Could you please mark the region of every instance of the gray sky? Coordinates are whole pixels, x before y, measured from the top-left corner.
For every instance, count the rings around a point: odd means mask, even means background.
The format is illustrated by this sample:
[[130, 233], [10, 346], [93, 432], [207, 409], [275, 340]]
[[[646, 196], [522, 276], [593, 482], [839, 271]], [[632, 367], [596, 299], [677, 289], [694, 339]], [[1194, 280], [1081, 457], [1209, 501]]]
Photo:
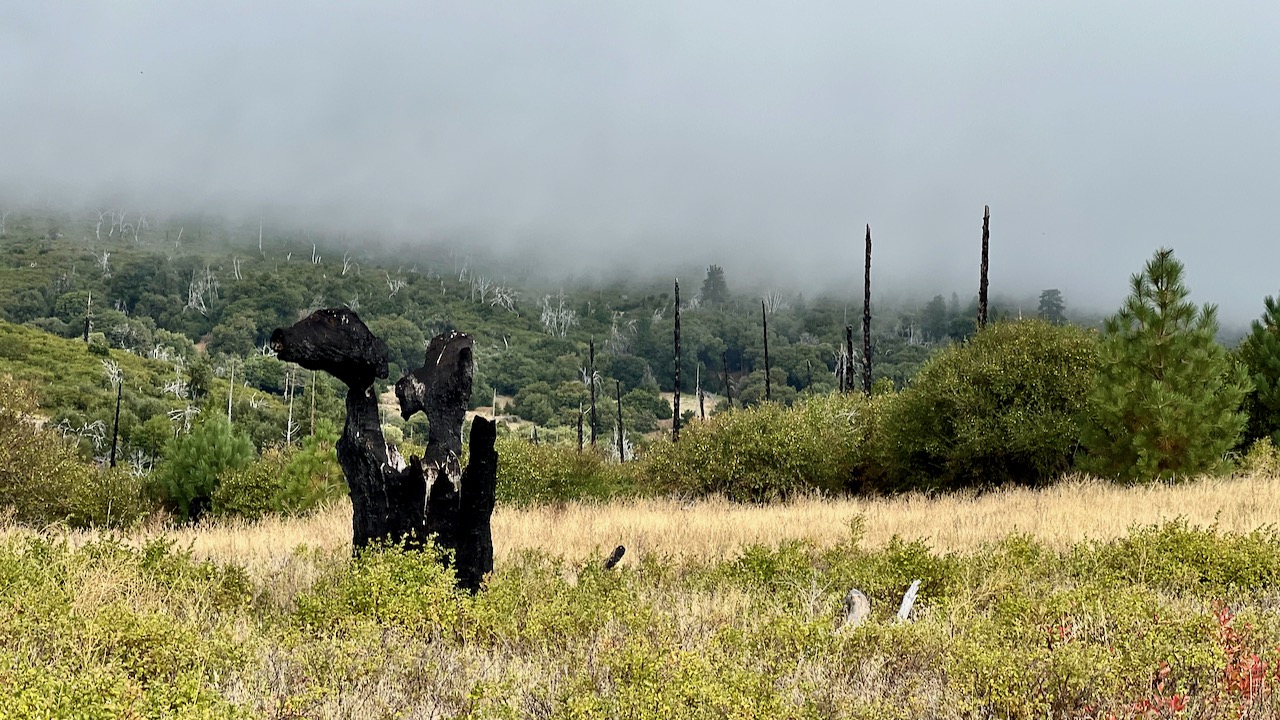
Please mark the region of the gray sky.
[[1220, 303], [1226, 319], [1257, 316], [1263, 296], [1280, 291], [1280, 3], [1149, 1], [804, 2], [324, 2], [25, 2], [0, 4], [0, 194], [12, 202], [123, 202], [145, 211], [273, 212], [335, 230], [372, 229], [411, 238], [464, 238], [498, 249], [536, 245], [547, 259], [582, 268], [611, 267], [655, 252], [724, 265], [731, 278], [772, 273], [792, 288], [860, 280], [862, 226], [873, 225], [877, 286], [943, 292], [975, 288], [981, 206], [992, 206], [992, 290], [1024, 293], [1059, 286], [1070, 304], [1112, 308], [1127, 291], [1127, 279], [1161, 245], [1173, 246], [1186, 265], [1195, 300]]

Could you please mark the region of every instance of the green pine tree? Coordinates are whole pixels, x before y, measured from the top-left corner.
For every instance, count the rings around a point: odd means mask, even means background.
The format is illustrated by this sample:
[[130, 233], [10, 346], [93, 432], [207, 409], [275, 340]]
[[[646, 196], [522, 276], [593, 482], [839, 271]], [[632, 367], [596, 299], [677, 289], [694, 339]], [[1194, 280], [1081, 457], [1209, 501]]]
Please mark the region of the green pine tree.
[[1249, 416], [1245, 437], [1250, 442], [1266, 437], [1271, 438], [1273, 444], [1280, 445], [1280, 299], [1268, 297], [1264, 301], [1265, 309], [1262, 319], [1253, 321], [1251, 332], [1243, 341], [1239, 350], [1239, 356], [1245, 366], [1254, 386], [1245, 399], [1245, 407]]
[[1054, 324], [1062, 324], [1066, 322], [1064, 302], [1060, 290], [1056, 289], [1047, 289], [1042, 292], [1039, 298], [1038, 316]]
[[1082, 465], [1097, 474], [1129, 480], [1143, 480], [1201, 473], [1214, 469], [1237, 440], [1245, 424], [1245, 415], [1238, 410], [1249, 385], [1244, 371], [1214, 339], [1218, 328], [1215, 305], [1199, 308], [1186, 299], [1189, 293], [1183, 283], [1183, 267], [1169, 249], [1160, 249], [1140, 274], [1131, 277], [1131, 293], [1118, 313], [1106, 320], [1102, 341], [1099, 380], [1093, 392], [1096, 409], [1084, 429], [1083, 442], [1089, 454]]
[[728, 299], [728, 290], [723, 269], [718, 265], [713, 264], [708, 267], [707, 274], [702, 284], [700, 298], [703, 305], [716, 306], [725, 303]]
[[165, 452], [165, 461], [157, 470], [155, 478], [167, 498], [181, 516], [188, 516], [193, 499], [211, 497], [217, 488], [223, 474], [243, 467], [254, 459], [253, 445], [247, 437], [234, 431], [223, 416], [215, 414], [193, 426], [190, 432], [172, 439]]

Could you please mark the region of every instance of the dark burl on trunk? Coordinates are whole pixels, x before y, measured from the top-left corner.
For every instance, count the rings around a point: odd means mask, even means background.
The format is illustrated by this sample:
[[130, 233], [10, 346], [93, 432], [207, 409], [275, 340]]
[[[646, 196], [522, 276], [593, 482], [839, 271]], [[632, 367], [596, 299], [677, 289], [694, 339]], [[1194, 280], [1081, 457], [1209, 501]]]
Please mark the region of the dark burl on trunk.
[[464, 472], [460, 467], [462, 425], [471, 394], [474, 366], [472, 337], [457, 331], [434, 337], [428, 345], [424, 366], [402, 377], [395, 386], [403, 418], [423, 410], [430, 421], [429, 438], [424, 458], [411, 457], [407, 467], [387, 446], [381, 430], [374, 379], [388, 377], [386, 343], [372, 334], [355, 313], [345, 309], [321, 309], [289, 328], [276, 329], [270, 342], [280, 359], [332, 374], [347, 385], [346, 422], [336, 452], [349, 486], [353, 507], [353, 545], [357, 550], [379, 540], [419, 547], [433, 533], [437, 546], [454, 552], [459, 586], [475, 592], [494, 564], [490, 518], [493, 510], [497, 467], [495, 423], [478, 416], [472, 423], [469, 464]]

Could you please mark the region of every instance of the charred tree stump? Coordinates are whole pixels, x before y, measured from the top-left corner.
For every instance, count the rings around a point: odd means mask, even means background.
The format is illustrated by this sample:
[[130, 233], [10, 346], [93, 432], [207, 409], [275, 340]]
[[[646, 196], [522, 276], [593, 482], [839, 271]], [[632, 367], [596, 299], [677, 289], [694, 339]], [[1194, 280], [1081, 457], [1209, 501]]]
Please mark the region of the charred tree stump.
[[429, 419], [429, 437], [424, 458], [411, 457], [407, 467], [388, 448], [381, 430], [374, 380], [387, 377], [387, 345], [369, 330], [354, 312], [343, 308], [319, 310], [294, 325], [273, 331], [270, 344], [282, 360], [331, 374], [348, 386], [345, 424], [337, 445], [337, 457], [348, 482], [353, 506], [353, 545], [356, 552], [374, 542], [400, 543], [419, 548], [432, 535], [440, 548], [453, 552], [458, 586], [474, 592], [494, 565], [490, 518], [494, 505], [497, 465], [495, 422], [479, 417], [473, 421], [470, 438], [470, 464], [461, 471], [462, 429], [474, 374], [473, 339], [458, 331], [439, 335], [429, 342], [423, 367], [403, 376], [395, 386], [403, 418], [423, 410]]

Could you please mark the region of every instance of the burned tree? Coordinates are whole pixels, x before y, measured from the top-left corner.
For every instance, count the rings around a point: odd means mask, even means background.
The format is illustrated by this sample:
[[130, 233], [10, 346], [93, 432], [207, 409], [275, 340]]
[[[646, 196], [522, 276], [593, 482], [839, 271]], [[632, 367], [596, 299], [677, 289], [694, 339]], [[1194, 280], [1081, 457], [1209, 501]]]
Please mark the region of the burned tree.
[[672, 442], [679, 441], [681, 417], [681, 380], [680, 376], [681, 366], [681, 309], [679, 284], [677, 279], [674, 284], [674, 355], [673, 410]]
[[771, 401], [770, 358], [768, 344], [768, 325], [766, 304], [763, 299], [761, 303], [762, 317], [762, 327], [765, 381], [765, 397], [766, 401]]
[[270, 345], [282, 360], [333, 375], [347, 385], [346, 420], [336, 453], [349, 485], [353, 508], [353, 546], [357, 551], [375, 542], [401, 543], [418, 548], [432, 535], [440, 548], [453, 551], [459, 586], [475, 592], [494, 564], [490, 519], [494, 504], [497, 464], [495, 423], [480, 417], [474, 418], [470, 438], [470, 464], [461, 470], [462, 426], [471, 393], [474, 371], [473, 338], [457, 331], [439, 335], [429, 342], [423, 367], [404, 376], [395, 385], [402, 415], [407, 419], [422, 410], [431, 422], [425, 458], [411, 457], [407, 467], [395, 453], [389, 451], [381, 429], [374, 380], [388, 377], [387, 347], [350, 309], [322, 309], [288, 328], [274, 330]]
[[590, 442], [593, 449], [596, 445], [599, 426], [597, 411], [597, 378], [595, 368], [595, 356], [594, 339], [589, 341], [589, 353], [588, 376], [590, 399]]
[[989, 206], [984, 206], [980, 274], [979, 296], [977, 322], [977, 329], [981, 330], [986, 326], [988, 314], [988, 259], [989, 237]]
[[872, 364], [871, 327], [871, 261], [872, 241], [869, 223], [866, 228], [865, 250], [863, 332], [862, 384], [864, 395], [870, 398], [872, 387]]

